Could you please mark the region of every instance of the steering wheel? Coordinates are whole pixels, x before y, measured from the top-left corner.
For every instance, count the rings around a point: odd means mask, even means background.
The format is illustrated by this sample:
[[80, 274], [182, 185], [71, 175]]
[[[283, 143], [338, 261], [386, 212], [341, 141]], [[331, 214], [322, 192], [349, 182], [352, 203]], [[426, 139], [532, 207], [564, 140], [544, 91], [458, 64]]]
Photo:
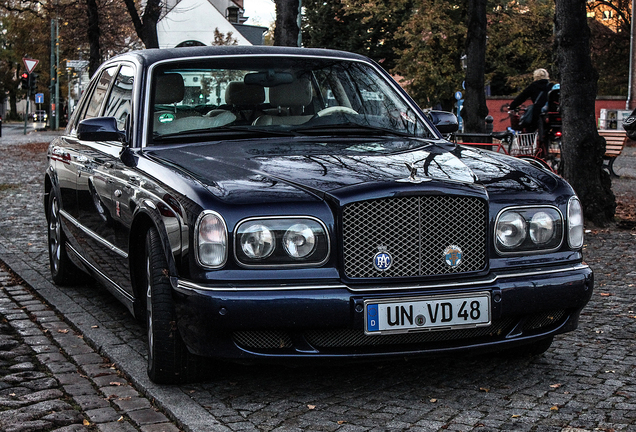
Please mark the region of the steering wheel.
[[344, 106], [333, 106], [321, 110], [317, 113], [315, 114], [319, 117], [322, 117], [335, 114], [338, 113], [348, 114], [352, 114], [356, 115], [359, 113], [351, 108]]

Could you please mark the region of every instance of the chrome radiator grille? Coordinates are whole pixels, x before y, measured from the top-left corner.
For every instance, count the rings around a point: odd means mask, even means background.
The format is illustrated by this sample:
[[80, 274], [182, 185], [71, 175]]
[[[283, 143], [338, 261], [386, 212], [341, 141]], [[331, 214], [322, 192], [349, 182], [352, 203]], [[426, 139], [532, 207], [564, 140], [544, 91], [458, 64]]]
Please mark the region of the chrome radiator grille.
[[[449, 196], [420, 196], [393, 198], [358, 202], [346, 205], [343, 210], [344, 273], [351, 278], [375, 278], [429, 276], [478, 271], [484, 269], [487, 263], [487, 237], [488, 215], [486, 202], [477, 198]], [[379, 271], [374, 267], [373, 261], [380, 248], [390, 253], [392, 264], [387, 270]], [[461, 262], [454, 267], [446, 263], [445, 251], [451, 246], [458, 246], [461, 250]]]

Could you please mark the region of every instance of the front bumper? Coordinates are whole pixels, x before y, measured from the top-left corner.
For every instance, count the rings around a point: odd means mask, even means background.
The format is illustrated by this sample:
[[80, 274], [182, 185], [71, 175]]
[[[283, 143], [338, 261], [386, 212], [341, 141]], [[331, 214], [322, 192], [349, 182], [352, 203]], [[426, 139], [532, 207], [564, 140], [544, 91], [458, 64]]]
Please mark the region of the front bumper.
[[[436, 354], [469, 349], [500, 349], [530, 342], [576, 329], [580, 312], [590, 299], [593, 289], [593, 272], [587, 265], [581, 264], [572, 266], [492, 274], [488, 278], [430, 285], [382, 285], [360, 288], [336, 282], [291, 285], [234, 286], [191, 283], [173, 278], [179, 330], [188, 348], [195, 354], [212, 357], [241, 359], [260, 358], [344, 357], [355, 358]], [[491, 325], [484, 327], [454, 330], [442, 329], [391, 335], [367, 336], [364, 332], [364, 301], [369, 300], [468, 294], [487, 291], [490, 295]]]

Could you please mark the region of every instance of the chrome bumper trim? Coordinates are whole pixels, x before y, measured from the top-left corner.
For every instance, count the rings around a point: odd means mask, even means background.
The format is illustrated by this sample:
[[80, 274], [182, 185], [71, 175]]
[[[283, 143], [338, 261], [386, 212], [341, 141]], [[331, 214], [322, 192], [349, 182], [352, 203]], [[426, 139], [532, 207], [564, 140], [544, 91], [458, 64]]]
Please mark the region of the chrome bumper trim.
[[468, 281], [461, 281], [427, 284], [419, 284], [396, 286], [366, 286], [358, 288], [349, 286], [341, 283], [331, 283], [312, 285], [283, 285], [256, 287], [224, 286], [216, 286], [204, 285], [174, 277], [170, 278], [173, 288], [185, 291], [251, 292], [262, 291], [288, 291], [311, 290], [345, 289], [352, 292], [368, 292], [391, 291], [426, 289], [454, 288], [452, 287], [463, 288], [480, 286], [494, 283], [499, 280], [503, 280], [513, 278], [533, 276], [543, 276], [582, 270], [590, 267], [585, 264], [578, 264], [554, 269], [508, 272], [501, 272], [491, 275], [487, 278]]

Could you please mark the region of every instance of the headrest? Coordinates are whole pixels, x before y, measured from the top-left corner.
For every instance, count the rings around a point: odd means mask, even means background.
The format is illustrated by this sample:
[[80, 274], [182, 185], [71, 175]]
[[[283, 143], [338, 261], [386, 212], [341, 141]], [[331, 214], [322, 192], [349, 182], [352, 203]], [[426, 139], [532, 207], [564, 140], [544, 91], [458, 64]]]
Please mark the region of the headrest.
[[227, 87], [225, 93], [225, 100], [227, 104], [237, 106], [253, 106], [261, 104], [265, 101], [265, 92], [263, 86], [252, 85], [248, 85], [242, 82], [230, 82]]
[[284, 84], [273, 87], [270, 88], [269, 96], [271, 104], [276, 107], [304, 107], [310, 105], [312, 98], [311, 82], [305, 78], [304, 79], [300, 79], [289, 84]]
[[155, 95], [154, 104], [170, 104], [182, 101], [184, 97], [185, 93], [184, 81], [180, 74], [170, 73], [172, 74], [159, 75], [156, 77], [155, 90]]

